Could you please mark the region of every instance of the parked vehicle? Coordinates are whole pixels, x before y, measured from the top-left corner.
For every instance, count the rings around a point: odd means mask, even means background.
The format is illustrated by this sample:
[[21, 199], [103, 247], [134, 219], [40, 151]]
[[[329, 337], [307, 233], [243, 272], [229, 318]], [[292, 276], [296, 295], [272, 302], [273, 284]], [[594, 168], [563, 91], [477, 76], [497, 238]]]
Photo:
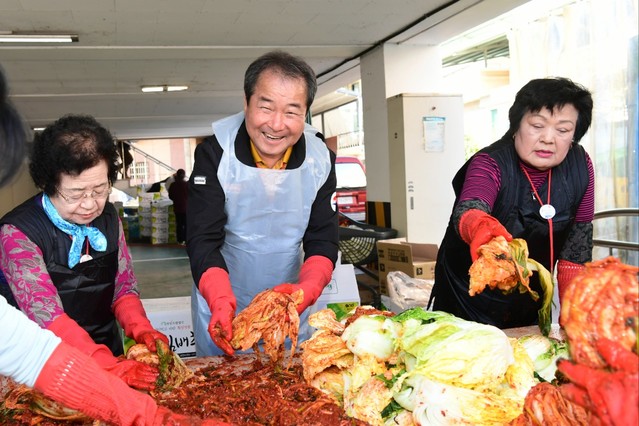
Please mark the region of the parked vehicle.
[[338, 156], [336, 160], [337, 196], [336, 202], [339, 211], [353, 220], [361, 221], [365, 221], [366, 217], [366, 176], [364, 164], [356, 157]]

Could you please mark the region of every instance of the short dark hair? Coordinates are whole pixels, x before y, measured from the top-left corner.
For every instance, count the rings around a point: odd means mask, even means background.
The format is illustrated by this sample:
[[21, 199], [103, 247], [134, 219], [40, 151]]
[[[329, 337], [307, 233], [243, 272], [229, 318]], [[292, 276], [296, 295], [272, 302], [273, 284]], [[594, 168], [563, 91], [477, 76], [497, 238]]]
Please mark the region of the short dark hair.
[[515, 100], [509, 111], [509, 117], [510, 127], [505, 136], [512, 138], [519, 128], [523, 116], [528, 112], [536, 113], [545, 108], [552, 112], [556, 108], [560, 108], [567, 104], [573, 105], [578, 113], [578, 117], [575, 130], [573, 143], [578, 143], [587, 131], [591, 124], [592, 118], [593, 101], [591, 93], [585, 87], [574, 82], [567, 78], [559, 77], [533, 79], [521, 88], [516, 95]]
[[301, 79], [305, 82], [306, 88], [306, 108], [309, 109], [314, 99], [317, 89], [317, 83], [315, 74], [313, 70], [301, 57], [297, 57], [280, 50], [275, 50], [262, 55], [250, 64], [245, 73], [244, 84], [244, 91], [247, 104], [255, 90], [258, 79], [263, 72], [271, 70], [291, 79]]
[[116, 180], [118, 168], [118, 154], [115, 141], [111, 133], [92, 117], [87, 115], [76, 115], [70, 114], [63, 117], [48, 126], [35, 137], [31, 156], [30, 171], [32, 179], [36, 186], [48, 195], [52, 195], [56, 192], [62, 173], [76, 176], [90, 168], [95, 166], [101, 161], [106, 161], [108, 168], [108, 179], [111, 184]]

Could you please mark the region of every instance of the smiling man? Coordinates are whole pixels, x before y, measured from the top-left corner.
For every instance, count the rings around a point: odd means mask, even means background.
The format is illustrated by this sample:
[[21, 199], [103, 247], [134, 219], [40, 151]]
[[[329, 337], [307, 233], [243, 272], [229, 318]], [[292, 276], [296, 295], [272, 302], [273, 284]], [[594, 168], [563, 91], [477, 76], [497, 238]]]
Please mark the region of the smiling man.
[[196, 147], [194, 167], [189, 183], [187, 246], [194, 282], [192, 297], [192, 312], [198, 357], [233, 352], [227, 343], [232, 337], [232, 321], [236, 312], [243, 310], [257, 293], [270, 288], [288, 294], [300, 288], [304, 293], [304, 301], [297, 307], [301, 317], [300, 340], [305, 339], [306, 308], [313, 304], [330, 280], [337, 256], [338, 232], [337, 214], [332, 201], [336, 186], [335, 156], [326, 146], [320, 133], [304, 122], [317, 89], [314, 71], [303, 60], [281, 51], [272, 51], [258, 58], [246, 70], [244, 82], [244, 111], [213, 123], [213, 134]]

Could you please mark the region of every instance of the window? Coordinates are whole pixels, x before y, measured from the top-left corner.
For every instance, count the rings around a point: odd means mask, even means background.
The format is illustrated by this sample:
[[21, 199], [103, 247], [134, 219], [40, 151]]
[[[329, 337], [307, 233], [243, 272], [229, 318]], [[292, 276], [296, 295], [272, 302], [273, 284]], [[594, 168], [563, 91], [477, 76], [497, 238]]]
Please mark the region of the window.
[[148, 172], [146, 162], [135, 162], [131, 170], [131, 178], [146, 181]]

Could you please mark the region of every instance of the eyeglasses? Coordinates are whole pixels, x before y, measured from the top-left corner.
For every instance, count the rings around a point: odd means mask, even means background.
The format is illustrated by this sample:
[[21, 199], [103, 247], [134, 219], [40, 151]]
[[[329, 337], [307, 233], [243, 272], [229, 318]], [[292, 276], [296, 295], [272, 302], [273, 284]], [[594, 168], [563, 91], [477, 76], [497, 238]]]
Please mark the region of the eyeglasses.
[[67, 204], [72, 205], [81, 203], [85, 199], [90, 197], [94, 200], [102, 200], [106, 198], [111, 194], [112, 188], [110, 184], [109, 184], [104, 187], [100, 188], [96, 188], [89, 192], [84, 192], [80, 194], [70, 196], [63, 194], [58, 188], [57, 190], [58, 194], [62, 197]]

